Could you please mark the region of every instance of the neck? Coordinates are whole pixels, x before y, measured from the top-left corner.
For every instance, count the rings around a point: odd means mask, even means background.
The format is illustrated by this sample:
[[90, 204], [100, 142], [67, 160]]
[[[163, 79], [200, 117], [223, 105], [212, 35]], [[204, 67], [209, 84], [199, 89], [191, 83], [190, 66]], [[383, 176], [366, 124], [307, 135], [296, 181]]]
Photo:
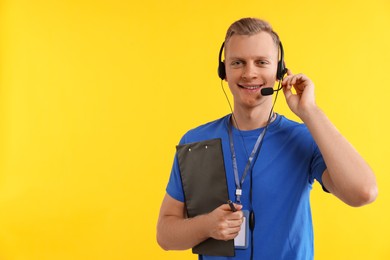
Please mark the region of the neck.
[[[260, 110], [259, 109], [255, 110], [255, 109], [250, 110], [240, 109], [235, 108], [234, 111], [234, 119], [236, 120], [232, 120], [233, 125], [237, 128], [241, 130], [252, 130], [260, 128], [266, 126], [269, 118], [270, 109], [272, 108], [264, 109], [264, 108]], [[271, 117], [271, 122], [274, 118]]]

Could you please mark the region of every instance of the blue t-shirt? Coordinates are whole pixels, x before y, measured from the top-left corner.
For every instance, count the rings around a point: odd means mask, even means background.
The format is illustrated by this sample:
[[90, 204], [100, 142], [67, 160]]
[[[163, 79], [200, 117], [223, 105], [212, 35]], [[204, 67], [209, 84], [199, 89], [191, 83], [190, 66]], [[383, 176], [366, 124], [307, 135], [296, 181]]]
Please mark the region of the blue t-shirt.
[[[250, 173], [248, 173], [242, 186], [242, 195], [241, 200], [243, 208], [254, 212], [255, 218], [255, 227], [253, 231], [253, 259], [291, 259], [298, 260], [313, 259], [313, 231], [309, 196], [315, 179], [322, 184], [322, 175], [326, 167], [322, 156], [310, 133], [304, 124], [297, 123], [278, 115], [275, 121], [270, 124], [263, 141], [261, 149], [252, 169], [252, 205], [249, 200], [250, 188]], [[235, 185], [228, 131], [230, 124], [230, 115], [222, 118], [198, 127], [187, 132], [181, 140], [180, 144], [202, 141], [217, 138], [221, 138], [230, 200], [235, 201]], [[246, 131], [240, 131], [233, 127], [232, 132], [234, 146], [236, 153], [238, 170], [240, 180], [250, 154], [263, 128]], [[175, 156], [174, 164], [166, 191], [170, 196], [179, 201], [184, 202], [184, 197], [177, 157]], [[246, 249], [235, 249], [235, 257], [200, 256], [200, 259], [250, 259], [251, 245]]]

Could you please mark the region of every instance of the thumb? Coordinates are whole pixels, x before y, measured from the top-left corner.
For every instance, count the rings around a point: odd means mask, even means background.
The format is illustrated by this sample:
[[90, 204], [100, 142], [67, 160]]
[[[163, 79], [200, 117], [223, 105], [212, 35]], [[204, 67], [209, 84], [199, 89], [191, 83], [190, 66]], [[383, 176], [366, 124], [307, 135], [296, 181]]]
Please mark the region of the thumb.
[[241, 210], [243, 207], [243, 205], [234, 203], [234, 205], [237, 210]]

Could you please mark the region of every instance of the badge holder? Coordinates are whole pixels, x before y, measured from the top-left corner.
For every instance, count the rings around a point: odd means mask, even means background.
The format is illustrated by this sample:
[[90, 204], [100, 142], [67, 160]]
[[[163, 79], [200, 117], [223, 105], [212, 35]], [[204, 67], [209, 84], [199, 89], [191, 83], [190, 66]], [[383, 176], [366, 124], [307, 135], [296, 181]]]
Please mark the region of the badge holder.
[[236, 249], [246, 249], [248, 248], [249, 240], [249, 211], [247, 210], [242, 210], [242, 211], [244, 215], [243, 219], [243, 223], [241, 225], [241, 229], [238, 235], [234, 240], [234, 245]]

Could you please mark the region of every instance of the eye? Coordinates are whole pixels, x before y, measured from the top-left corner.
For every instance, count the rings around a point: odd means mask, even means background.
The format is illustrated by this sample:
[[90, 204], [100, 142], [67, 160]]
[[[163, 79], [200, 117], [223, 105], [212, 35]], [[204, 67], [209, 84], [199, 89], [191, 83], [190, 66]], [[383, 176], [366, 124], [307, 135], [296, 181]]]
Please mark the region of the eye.
[[256, 64], [260, 66], [264, 66], [269, 64], [270, 63], [266, 60], [260, 60], [256, 61]]
[[241, 60], [235, 60], [231, 62], [230, 65], [234, 68], [238, 68], [243, 66], [244, 64], [245, 63]]

